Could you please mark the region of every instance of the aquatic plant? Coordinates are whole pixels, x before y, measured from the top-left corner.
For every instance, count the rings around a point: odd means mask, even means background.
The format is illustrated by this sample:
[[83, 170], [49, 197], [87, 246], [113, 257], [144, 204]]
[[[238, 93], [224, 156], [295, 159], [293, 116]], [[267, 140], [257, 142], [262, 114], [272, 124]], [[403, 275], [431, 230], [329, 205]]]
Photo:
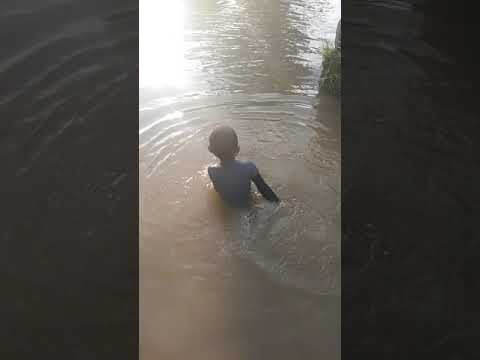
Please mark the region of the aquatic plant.
[[319, 89], [320, 93], [329, 95], [340, 96], [341, 92], [341, 49], [337, 48], [333, 45], [328, 42], [322, 50], [323, 61], [322, 66], [322, 70], [321, 77], [319, 83]]

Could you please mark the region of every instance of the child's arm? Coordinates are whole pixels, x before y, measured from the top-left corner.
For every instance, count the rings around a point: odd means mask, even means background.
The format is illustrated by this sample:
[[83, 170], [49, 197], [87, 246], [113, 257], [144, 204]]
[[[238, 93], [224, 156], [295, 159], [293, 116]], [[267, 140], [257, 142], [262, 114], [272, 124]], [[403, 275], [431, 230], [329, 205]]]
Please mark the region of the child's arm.
[[276, 194], [273, 191], [265, 182], [264, 180], [258, 172], [252, 179], [252, 180], [255, 184], [258, 190], [264, 198], [270, 201], [276, 202], [280, 201]]

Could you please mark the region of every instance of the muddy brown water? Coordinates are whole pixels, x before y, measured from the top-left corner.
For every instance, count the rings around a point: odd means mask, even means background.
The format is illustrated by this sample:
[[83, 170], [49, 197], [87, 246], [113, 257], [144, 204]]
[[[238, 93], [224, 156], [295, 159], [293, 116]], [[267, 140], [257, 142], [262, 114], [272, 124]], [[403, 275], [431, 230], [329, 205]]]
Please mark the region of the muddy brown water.
[[[142, 359], [297, 359], [340, 359], [340, 105], [338, 99], [316, 96], [321, 66], [321, 50], [327, 41], [333, 41], [340, 12], [340, 1], [233, 1], [183, 1], [167, 7], [151, 1], [140, 1], [140, 130], [139, 134], [140, 200], [140, 346]], [[208, 135], [216, 125], [228, 123], [238, 131], [241, 150], [238, 158], [253, 160], [283, 201], [278, 207], [257, 197], [253, 208], [242, 212], [227, 210], [211, 187], [206, 170], [216, 160], [207, 150]]]

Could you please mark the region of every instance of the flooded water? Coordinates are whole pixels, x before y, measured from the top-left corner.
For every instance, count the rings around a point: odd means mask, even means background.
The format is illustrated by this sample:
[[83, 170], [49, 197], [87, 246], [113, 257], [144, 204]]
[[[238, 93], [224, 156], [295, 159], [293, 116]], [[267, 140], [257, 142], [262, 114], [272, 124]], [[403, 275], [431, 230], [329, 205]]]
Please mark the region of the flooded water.
[[[247, 0], [158, 2], [140, 0], [140, 130], [139, 134], [140, 198], [140, 338], [142, 359], [294, 359], [340, 359], [340, 108], [337, 98], [316, 97], [321, 68], [321, 49], [328, 41], [333, 42], [340, 13], [340, 1], [315, 1]], [[278, 206], [266, 202], [257, 195], [254, 207], [244, 211], [227, 210], [212, 188], [205, 169], [217, 160], [206, 150], [209, 133], [219, 124], [229, 124], [237, 130], [241, 147], [239, 158], [254, 161], [265, 178], [282, 200]]]

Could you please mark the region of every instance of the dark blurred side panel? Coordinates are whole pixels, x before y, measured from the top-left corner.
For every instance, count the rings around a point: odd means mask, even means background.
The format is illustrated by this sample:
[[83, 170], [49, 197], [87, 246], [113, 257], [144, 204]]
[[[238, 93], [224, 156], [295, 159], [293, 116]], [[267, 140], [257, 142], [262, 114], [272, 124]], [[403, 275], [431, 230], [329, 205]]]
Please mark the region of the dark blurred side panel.
[[1, 242], [0, 261], [2, 269], [2, 317], [0, 354], [3, 358], [20, 359], [52, 358], [57, 359], [134, 359], [138, 354], [138, 40], [138, 2], [129, 0], [111, 1], [3, 1], [0, 5], [1, 41], [0, 64], [0, 161], [2, 168], [1, 185]]
[[389, 1], [362, 1], [344, 0], [342, 4], [342, 291], [342, 358], [347, 359], [359, 358], [400, 359], [479, 359], [480, 354], [477, 342], [479, 331], [478, 292], [478, 255], [480, 251], [479, 221], [480, 193], [478, 182], [480, 175], [480, 129], [478, 99], [478, 42], [476, 38], [478, 23], [472, 2], [429, 1], [425, 0]]

